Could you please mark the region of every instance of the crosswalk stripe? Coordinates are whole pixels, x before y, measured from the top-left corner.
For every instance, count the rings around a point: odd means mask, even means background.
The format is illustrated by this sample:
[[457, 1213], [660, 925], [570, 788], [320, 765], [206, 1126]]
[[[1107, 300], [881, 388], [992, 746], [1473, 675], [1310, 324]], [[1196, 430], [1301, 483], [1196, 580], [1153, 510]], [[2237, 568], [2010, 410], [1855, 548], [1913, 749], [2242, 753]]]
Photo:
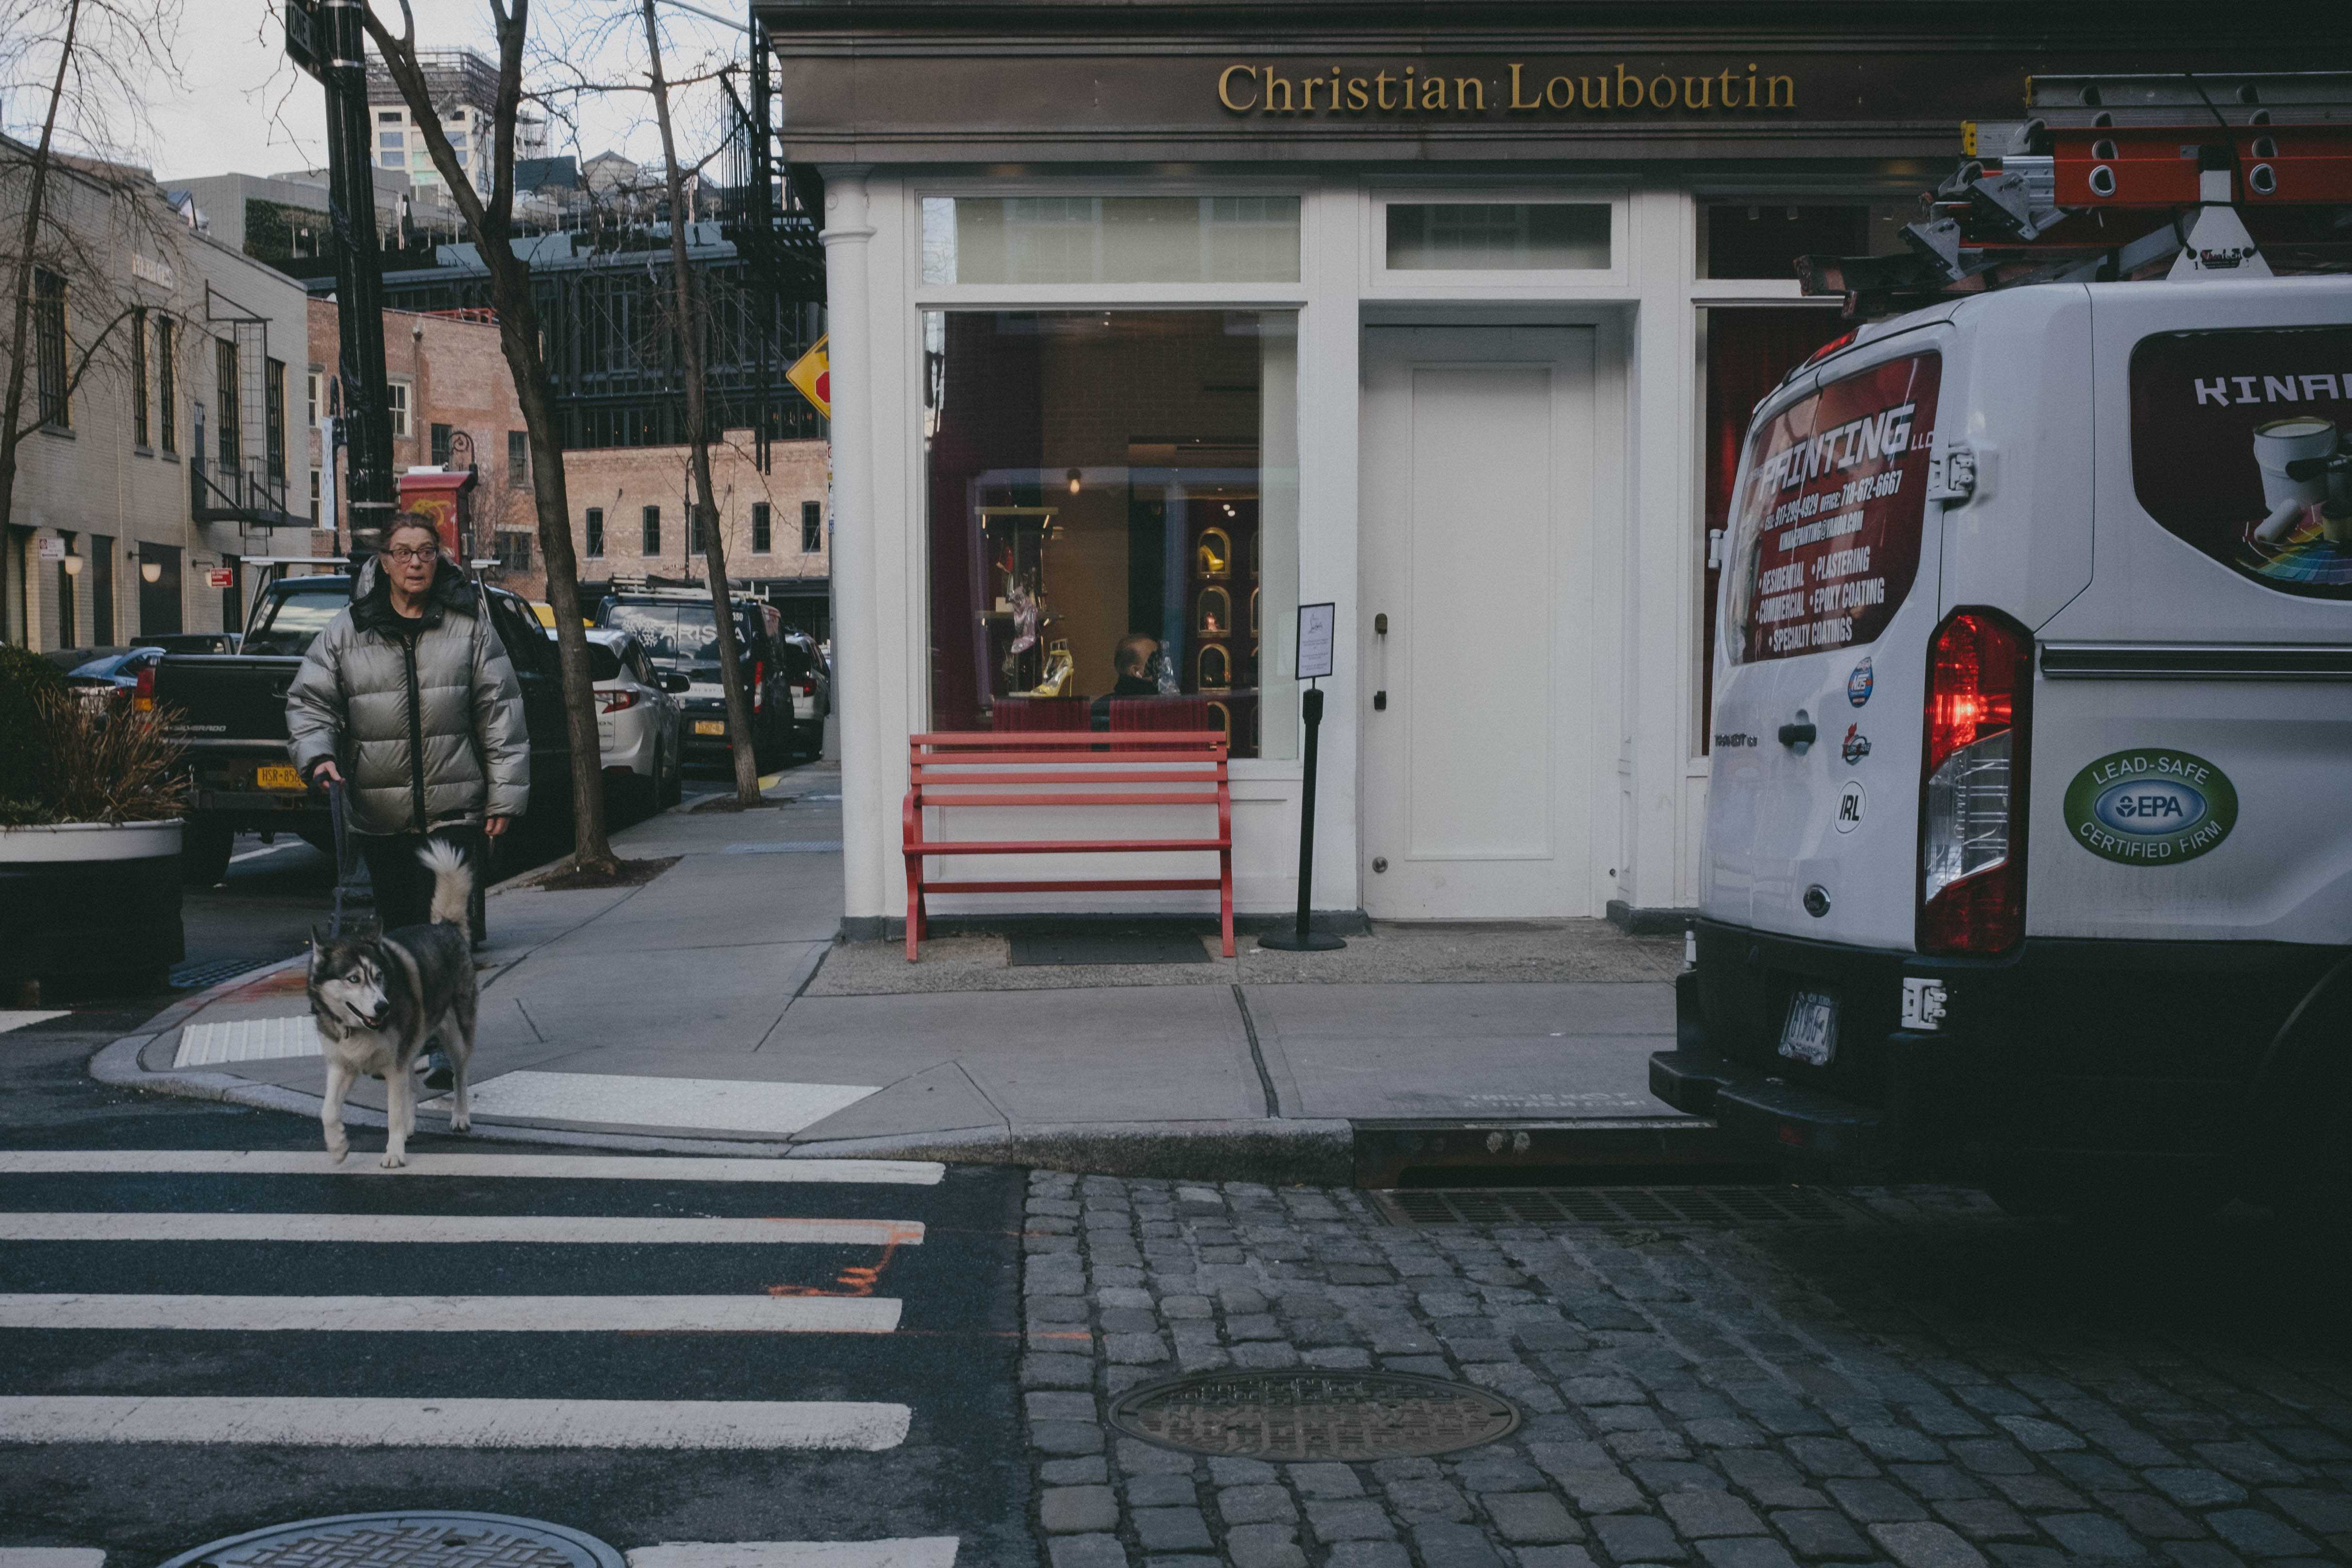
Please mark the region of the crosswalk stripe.
[[719, 1450], [834, 1449], [875, 1452], [898, 1447], [907, 1437], [912, 1412], [903, 1404], [835, 1402], [615, 1401], [587, 1400], [0, 1395], [0, 1443], [83, 1443], [214, 1444], [393, 1447]]
[[750, 1183], [933, 1185], [943, 1180], [944, 1166], [937, 1162], [877, 1160], [773, 1159], [410, 1152], [405, 1168], [388, 1171], [356, 1154], [341, 1165], [330, 1163], [322, 1152], [113, 1150], [89, 1151], [0, 1150], [0, 1175], [59, 1173], [344, 1175], [403, 1179], [414, 1176], [496, 1177]]
[[625, 1554], [629, 1568], [953, 1568], [960, 1541], [956, 1537], [888, 1539], [866, 1542], [829, 1541], [709, 1542], [669, 1542], [630, 1550]]
[[803, 1244], [873, 1247], [921, 1244], [927, 1231], [915, 1221], [800, 1217], [743, 1218], [525, 1215], [347, 1215], [299, 1213], [215, 1213], [0, 1212], [0, 1242], [259, 1242], [457, 1245], [488, 1243], [672, 1245], [751, 1245]]
[[0, 1547], [0, 1568], [103, 1568], [106, 1553], [102, 1549], [88, 1548]]
[[386, 1296], [247, 1296], [196, 1294], [0, 1293], [0, 1329], [241, 1331], [400, 1332], [669, 1332], [889, 1333], [898, 1326], [902, 1303], [890, 1298], [748, 1295]]

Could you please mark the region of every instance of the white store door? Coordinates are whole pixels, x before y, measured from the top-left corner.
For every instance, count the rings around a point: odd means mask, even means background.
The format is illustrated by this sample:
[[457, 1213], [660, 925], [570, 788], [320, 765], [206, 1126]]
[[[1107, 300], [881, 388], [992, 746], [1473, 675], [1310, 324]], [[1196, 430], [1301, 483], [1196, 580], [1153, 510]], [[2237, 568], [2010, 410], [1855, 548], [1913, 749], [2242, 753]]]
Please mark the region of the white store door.
[[1594, 458], [1595, 332], [1591, 328], [1369, 328], [1365, 340], [1361, 510], [1365, 909], [1397, 921], [1594, 916], [1602, 910], [1591, 863], [1594, 759], [1605, 753], [1591, 656], [1589, 534]]

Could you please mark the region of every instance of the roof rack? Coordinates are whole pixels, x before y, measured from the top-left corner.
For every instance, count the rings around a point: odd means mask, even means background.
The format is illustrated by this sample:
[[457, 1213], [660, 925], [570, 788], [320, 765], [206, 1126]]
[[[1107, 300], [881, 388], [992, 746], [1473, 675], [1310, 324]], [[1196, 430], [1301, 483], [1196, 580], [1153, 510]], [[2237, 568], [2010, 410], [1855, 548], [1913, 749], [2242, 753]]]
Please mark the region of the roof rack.
[[1963, 123], [1961, 163], [1923, 202], [1923, 216], [1904, 228], [1905, 252], [1885, 257], [1801, 257], [1796, 270], [1806, 294], [1844, 296], [1847, 317], [1880, 317], [1954, 296], [2037, 282], [2267, 277], [2283, 272], [2352, 272], [2352, 71], [2255, 75], [2087, 75], [2032, 78], [2024, 121]]
[[[707, 600], [709, 591], [706, 579], [673, 578], [649, 574], [615, 575], [604, 584], [604, 593], [658, 595]], [[728, 578], [730, 598], [766, 602], [772, 597], [770, 588], [747, 578]]]

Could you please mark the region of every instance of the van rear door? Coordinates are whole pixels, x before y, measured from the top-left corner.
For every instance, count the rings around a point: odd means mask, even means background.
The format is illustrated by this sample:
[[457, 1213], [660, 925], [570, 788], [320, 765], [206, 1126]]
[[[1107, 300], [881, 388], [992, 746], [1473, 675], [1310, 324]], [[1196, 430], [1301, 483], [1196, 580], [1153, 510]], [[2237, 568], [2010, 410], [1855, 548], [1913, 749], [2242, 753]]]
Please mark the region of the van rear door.
[[1767, 403], [1750, 434], [1736, 492], [1716, 652], [1705, 914], [1761, 930], [1876, 947], [1909, 947], [1925, 643], [1937, 615], [1939, 510], [1926, 499], [1950, 329], [1939, 324], [1901, 332], [1845, 354]]
[[2296, 279], [2268, 281], [2118, 284], [2092, 289], [2095, 408], [2095, 569], [2090, 586], [2041, 628], [2032, 741], [2026, 929], [2037, 936], [2352, 942], [2352, 279]]

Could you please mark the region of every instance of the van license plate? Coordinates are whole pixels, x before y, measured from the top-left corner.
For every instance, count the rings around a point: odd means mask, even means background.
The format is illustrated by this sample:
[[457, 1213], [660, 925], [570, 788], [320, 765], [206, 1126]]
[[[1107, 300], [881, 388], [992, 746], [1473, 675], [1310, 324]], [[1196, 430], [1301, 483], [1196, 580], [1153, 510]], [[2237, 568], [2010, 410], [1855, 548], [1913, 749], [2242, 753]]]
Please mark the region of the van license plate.
[[1835, 994], [1821, 991], [1800, 990], [1793, 992], [1778, 1047], [1779, 1056], [1815, 1066], [1827, 1066], [1834, 1054], [1838, 1005]]
[[717, 720], [698, 720], [694, 721], [693, 731], [698, 736], [719, 736], [725, 734], [725, 721]]
[[262, 765], [256, 769], [256, 784], [258, 788], [271, 790], [302, 791], [305, 787], [300, 773], [291, 765]]

